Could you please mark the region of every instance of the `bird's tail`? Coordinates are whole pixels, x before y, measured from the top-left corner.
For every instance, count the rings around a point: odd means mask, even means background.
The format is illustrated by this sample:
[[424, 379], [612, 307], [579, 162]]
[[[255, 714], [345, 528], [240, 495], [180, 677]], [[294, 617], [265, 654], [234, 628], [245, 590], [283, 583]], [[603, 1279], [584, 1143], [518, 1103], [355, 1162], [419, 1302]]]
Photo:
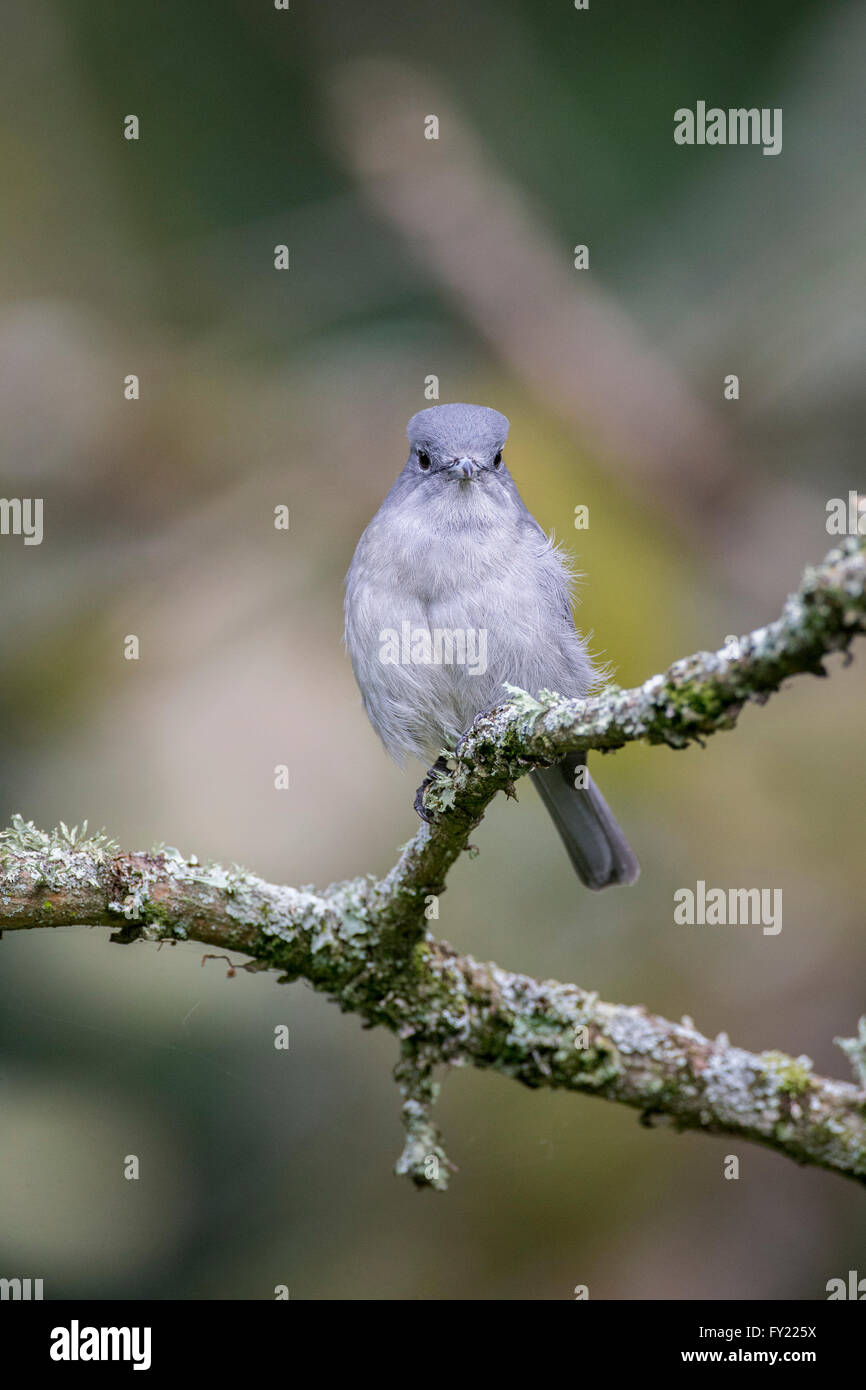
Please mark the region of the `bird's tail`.
[[576, 754], [549, 768], [534, 770], [531, 776], [564, 843], [572, 863], [582, 882], [590, 889], [597, 890], [616, 884], [634, 884], [639, 876], [640, 868], [638, 861], [600, 791], [585, 769], [584, 774], [585, 786], [575, 785], [577, 769], [585, 764], [585, 755]]

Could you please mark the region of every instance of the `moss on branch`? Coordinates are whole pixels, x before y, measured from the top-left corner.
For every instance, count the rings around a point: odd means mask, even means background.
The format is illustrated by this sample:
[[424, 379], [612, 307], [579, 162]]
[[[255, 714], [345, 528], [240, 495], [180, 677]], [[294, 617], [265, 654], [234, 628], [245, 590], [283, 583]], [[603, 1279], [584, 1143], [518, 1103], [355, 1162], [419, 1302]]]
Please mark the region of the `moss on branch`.
[[17, 815], [0, 837], [0, 930], [79, 924], [114, 926], [113, 941], [195, 941], [248, 956], [247, 969], [277, 969], [283, 981], [303, 978], [369, 1025], [387, 1027], [400, 1040], [401, 1054], [395, 1073], [402, 1095], [406, 1143], [396, 1168], [420, 1186], [444, 1189], [451, 1169], [430, 1114], [437, 1090], [435, 1067], [468, 1065], [495, 1070], [531, 1087], [558, 1088], [592, 1094], [637, 1108], [646, 1123], [663, 1119], [680, 1129], [729, 1134], [767, 1145], [801, 1163], [814, 1164], [866, 1182], [866, 1020], [855, 1039], [836, 1039], [853, 1063], [854, 1083], [815, 1076], [810, 1060], [772, 1051], [756, 1055], [699, 1033], [689, 1020], [671, 1023], [636, 1007], [605, 1003], [576, 985], [538, 980], [460, 955], [428, 934], [425, 910], [430, 895], [443, 892], [447, 875], [494, 796], [537, 765], [581, 749], [613, 749], [638, 740], [681, 748], [734, 725], [747, 702], [764, 703], [786, 678], [801, 673], [825, 674], [822, 661], [866, 631], [866, 556], [854, 538], [830, 552], [823, 564], [809, 569], [777, 620], [718, 649], [688, 657], [631, 691], [610, 687], [597, 697], [578, 702], [544, 691], [536, 698], [516, 689], [508, 703], [478, 718], [455, 751], [448, 770], [425, 793], [430, 814], [384, 879], [363, 876], [317, 892], [270, 884], [236, 865], [201, 864], [163, 846], [148, 853], [122, 853], [110, 838], [65, 827], [47, 834]]

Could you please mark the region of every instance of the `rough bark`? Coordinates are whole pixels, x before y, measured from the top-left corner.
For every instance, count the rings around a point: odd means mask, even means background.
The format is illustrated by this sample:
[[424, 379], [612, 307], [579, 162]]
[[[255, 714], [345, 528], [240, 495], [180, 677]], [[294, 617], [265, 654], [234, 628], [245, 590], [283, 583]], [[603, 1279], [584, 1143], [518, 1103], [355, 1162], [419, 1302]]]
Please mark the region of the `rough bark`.
[[688, 1018], [672, 1024], [637, 1007], [606, 1003], [574, 984], [538, 980], [462, 956], [428, 934], [425, 908], [444, 889], [447, 874], [494, 795], [535, 766], [577, 749], [612, 749], [637, 740], [682, 747], [733, 726], [747, 702], [764, 703], [786, 678], [801, 673], [825, 674], [823, 659], [866, 631], [866, 552], [861, 541], [848, 538], [806, 574], [778, 620], [713, 652], [697, 653], [631, 690], [610, 687], [597, 697], [581, 701], [515, 691], [510, 702], [477, 719], [424, 799], [433, 821], [421, 827], [385, 878], [357, 878], [317, 892], [273, 885], [236, 866], [201, 865], [164, 848], [148, 853], [124, 853], [108, 838], [62, 827], [47, 835], [19, 816], [0, 835], [0, 929], [86, 924], [115, 927], [111, 940], [194, 941], [250, 957], [243, 969], [278, 969], [284, 982], [302, 977], [371, 1026], [385, 1026], [397, 1036], [402, 1051], [395, 1075], [402, 1094], [406, 1143], [396, 1168], [421, 1186], [444, 1189], [451, 1168], [431, 1118], [437, 1065], [471, 1065], [497, 1070], [531, 1087], [565, 1088], [635, 1106], [647, 1123], [663, 1116], [679, 1128], [722, 1133], [763, 1143], [801, 1163], [812, 1163], [866, 1182], [866, 1020], [855, 1039], [838, 1039], [854, 1066], [855, 1084], [815, 1076], [809, 1060], [772, 1051], [755, 1054], [698, 1033]]

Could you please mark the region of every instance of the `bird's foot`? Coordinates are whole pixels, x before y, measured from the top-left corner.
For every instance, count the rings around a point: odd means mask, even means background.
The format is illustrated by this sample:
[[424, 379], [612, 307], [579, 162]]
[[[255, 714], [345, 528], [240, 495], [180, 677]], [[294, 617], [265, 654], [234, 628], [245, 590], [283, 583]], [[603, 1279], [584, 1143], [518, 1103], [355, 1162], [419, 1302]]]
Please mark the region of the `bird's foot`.
[[447, 761], [444, 756], [440, 756], [428, 771], [417, 791], [414, 802], [414, 808], [420, 818], [427, 823], [432, 823], [433, 817], [424, 804], [424, 796], [426, 791], [440, 775], [447, 770]]

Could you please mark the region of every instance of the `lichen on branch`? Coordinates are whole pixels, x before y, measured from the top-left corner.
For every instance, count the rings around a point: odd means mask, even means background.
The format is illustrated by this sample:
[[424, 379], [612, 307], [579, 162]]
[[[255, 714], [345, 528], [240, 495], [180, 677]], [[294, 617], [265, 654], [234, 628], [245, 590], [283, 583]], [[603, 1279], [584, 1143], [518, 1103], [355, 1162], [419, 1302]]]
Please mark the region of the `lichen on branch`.
[[18, 816], [0, 835], [0, 930], [81, 924], [113, 927], [112, 941], [195, 941], [246, 955], [245, 969], [277, 969], [283, 981], [303, 978], [370, 1025], [386, 1027], [400, 1040], [401, 1054], [395, 1073], [402, 1095], [406, 1143], [396, 1168], [419, 1185], [443, 1190], [452, 1168], [431, 1118], [437, 1067], [467, 1065], [498, 1071], [533, 1088], [548, 1087], [592, 1094], [635, 1107], [646, 1123], [664, 1119], [678, 1128], [733, 1135], [768, 1145], [780, 1153], [866, 1182], [866, 1020], [855, 1039], [837, 1039], [852, 1061], [854, 1083], [817, 1077], [809, 1060], [773, 1051], [755, 1054], [700, 1034], [688, 1018], [673, 1024], [633, 1006], [606, 1003], [574, 984], [538, 980], [460, 955], [428, 934], [425, 905], [444, 889], [448, 873], [493, 797], [535, 766], [581, 749], [613, 749], [638, 740], [681, 747], [733, 727], [747, 702], [764, 703], [786, 678], [801, 673], [824, 674], [823, 659], [866, 631], [866, 558], [862, 543], [852, 537], [807, 571], [798, 592], [789, 598], [779, 619], [712, 652], [697, 653], [629, 691], [612, 687], [586, 701], [514, 690], [508, 703], [478, 718], [424, 798], [433, 820], [422, 825], [385, 878], [360, 877], [317, 892], [270, 884], [236, 865], [200, 864], [163, 845], [150, 852], [123, 853], [107, 836], [64, 826], [48, 834]]

